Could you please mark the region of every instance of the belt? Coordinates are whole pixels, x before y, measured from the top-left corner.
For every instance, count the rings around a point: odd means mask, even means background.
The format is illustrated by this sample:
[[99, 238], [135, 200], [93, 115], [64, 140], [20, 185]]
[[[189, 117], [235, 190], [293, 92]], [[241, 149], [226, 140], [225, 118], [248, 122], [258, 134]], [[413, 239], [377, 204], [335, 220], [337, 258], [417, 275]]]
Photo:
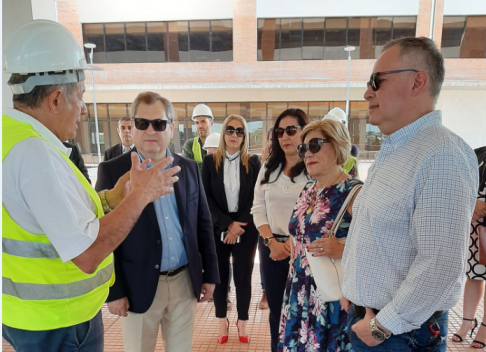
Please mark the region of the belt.
[[[355, 315], [361, 318], [362, 319], [365, 317], [366, 313], [366, 309], [367, 308], [353, 304]], [[440, 311], [436, 311], [432, 316], [433, 318], [437, 318], [443, 315], [446, 311], [444, 310]], [[375, 314], [378, 314], [379, 312], [380, 311], [376, 309], [372, 309]]]
[[167, 271], [162, 271], [161, 270], [160, 275], [173, 276], [177, 275], [178, 274], [183, 271], [187, 266], [188, 268], [188, 264], [186, 264], [176, 269]]

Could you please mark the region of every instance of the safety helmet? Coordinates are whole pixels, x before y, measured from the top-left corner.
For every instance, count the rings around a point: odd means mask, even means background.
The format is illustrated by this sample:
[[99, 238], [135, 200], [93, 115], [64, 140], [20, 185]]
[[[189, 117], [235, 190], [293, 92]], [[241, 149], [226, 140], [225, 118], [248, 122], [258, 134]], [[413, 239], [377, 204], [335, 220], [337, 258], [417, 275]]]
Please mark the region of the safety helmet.
[[322, 120], [329, 119], [345, 124], [347, 120], [345, 112], [340, 108], [338, 107], [336, 107], [332, 109], [322, 118]]
[[213, 118], [212, 110], [207, 105], [203, 104], [199, 104], [193, 109], [192, 118], [193, 122], [195, 117], [203, 116], [210, 117], [212, 120]]
[[27, 79], [24, 83], [11, 85], [12, 93], [17, 94], [29, 93], [35, 86], [57, 84], [76, 83], [84, 80], [84, 70], [103, 70], [100, 68], [88, 66], [82, 49], [72, 33], [59, 23], [48, 20], [34, 20], [25, 23], [16, 29], [9, 39], [5, 51], [5, 65], [4, 72], [23, 75], [35, 74]]
[[219, 145], [220, 138], [220, 134], [218, 133], [211, 133], [206, 139], [203, 148], [205, 150], [208, 148], [217, 148]]

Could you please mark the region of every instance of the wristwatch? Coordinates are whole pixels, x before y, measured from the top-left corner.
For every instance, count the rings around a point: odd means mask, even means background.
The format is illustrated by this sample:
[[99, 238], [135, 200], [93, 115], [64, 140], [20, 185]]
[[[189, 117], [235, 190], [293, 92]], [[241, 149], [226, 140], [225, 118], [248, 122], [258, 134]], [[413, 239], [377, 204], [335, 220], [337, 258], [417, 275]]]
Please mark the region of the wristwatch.
[[372, 337], [376, 340], [382, 342], [388, 339], [391, 335], [391, 334], [387, 336], [384, 331], [381, 330], [376, 324], [376, 317], [375, 317], [370, 320], [370, 330], [371, 328]]
[[274, 237], [272, 236], [270, 237], [263, 238], [264, 245], [268, 247], [268, 246], [270, 243], [273, 238], [274, 240]]

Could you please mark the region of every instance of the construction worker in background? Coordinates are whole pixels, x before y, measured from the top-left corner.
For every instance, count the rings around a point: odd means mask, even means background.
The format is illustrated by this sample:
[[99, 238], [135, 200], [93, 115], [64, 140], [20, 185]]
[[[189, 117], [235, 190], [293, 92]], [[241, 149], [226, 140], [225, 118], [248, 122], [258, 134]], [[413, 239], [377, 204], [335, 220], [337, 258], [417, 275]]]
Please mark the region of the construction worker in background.
[[[346, 125], [347, 121], [346, 114], [341, 108], [335, 107], [328, 112], [321, 120], [330, 119], [339, 122]], [[351, 176], [355, 176], [355, 177], [359, 178], [358, 166], [358, 162], [357, 157], [350, 155], [347, 161], [343, 167], [343, 171]], [[358, 149], [357, 145], [352, 145], [352, 150]]]
[[206, 139], [211, 133], [211, 129], [213, 125], [213, 117], [212, 110], [206, 104], [199, 104], [193, 109], [192, 118], [194, 122], [197, 136], [186, 141], [183, 147], [182, 155], [197, 162], [200, 171], [201, 170], [203, 157], [207, 155], [207, 151], [202, 148]]
[[206, 139], [203, 148], [208, 154], [212, 154], [216, 152], [219, 145], [220, 139], [220, 134], [218, 133], [211, 133]]
[[12, 35], [5, 50], [5, 72], [12, 74], [8, 82], [13, 93], [13, 109], [3, 108], [2, 157], [3, 161], [2, 238], [3, 257], [2, 286], [2, 327], [3, 337], [17, 352], [103, 351], [103, 324], [100, 310], [114, 281], [112, 251], [123, 241], [146, 206], [162, 195], [173, 191], [171, 185], [179, 179], [174, 175], [181, 169], [177, 167], [162, 172], [172, 161], [168, 158], [149, 169], [145, 169], [150, 160], [141, 163], [136, 153], [132, 154], [132, 167], [129, 173], [125, 174], [112, 190], [104, 190], [97, 194], [79, 170], [69, 159], [69, 150], [61, 142], [76, 137], [77, 124], [87, 111], [83, 99], [85, 70], [96, 69], [87, 66], [83, 51], [73, 35], [64, 27], [54, 21], [36, 20], [22, 24]]

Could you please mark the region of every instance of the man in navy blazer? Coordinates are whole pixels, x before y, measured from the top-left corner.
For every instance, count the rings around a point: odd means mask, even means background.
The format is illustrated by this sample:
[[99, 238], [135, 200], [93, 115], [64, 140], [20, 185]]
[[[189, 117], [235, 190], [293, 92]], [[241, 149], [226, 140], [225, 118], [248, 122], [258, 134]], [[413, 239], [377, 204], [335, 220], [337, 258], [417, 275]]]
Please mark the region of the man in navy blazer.
[[[110, 312], [121, 316], [125, 351], [130, 352], [154, 351], [159, 327], [161, 325], [165, 351], [190, 351], [197, 301], [203, 302], [211, 298], [216, 283], [220, 283], [211, 218], [201, 179], [196, 162], [171, 154], [168, 147], [173, 131], [174, 110], [170, 102], [156, 93], [145, 92], [139, 94], [133, 103], [131, 113], [134, 118], [133, 138], [136, 152], [147, 167], [167, 157], [173, 157], [172, 166], [178, 165], [182, 168], [178, 175], [179, 181], [174, 184], [174, 192], [159, 198], [145, 208], [128, 236], [114, 252], [116, 282], [111, 288], [107, 301]], [[96, 190], [111, 189], [122, 175], [129, 171], [131, 166], [130, 152], [99, 165]]]

